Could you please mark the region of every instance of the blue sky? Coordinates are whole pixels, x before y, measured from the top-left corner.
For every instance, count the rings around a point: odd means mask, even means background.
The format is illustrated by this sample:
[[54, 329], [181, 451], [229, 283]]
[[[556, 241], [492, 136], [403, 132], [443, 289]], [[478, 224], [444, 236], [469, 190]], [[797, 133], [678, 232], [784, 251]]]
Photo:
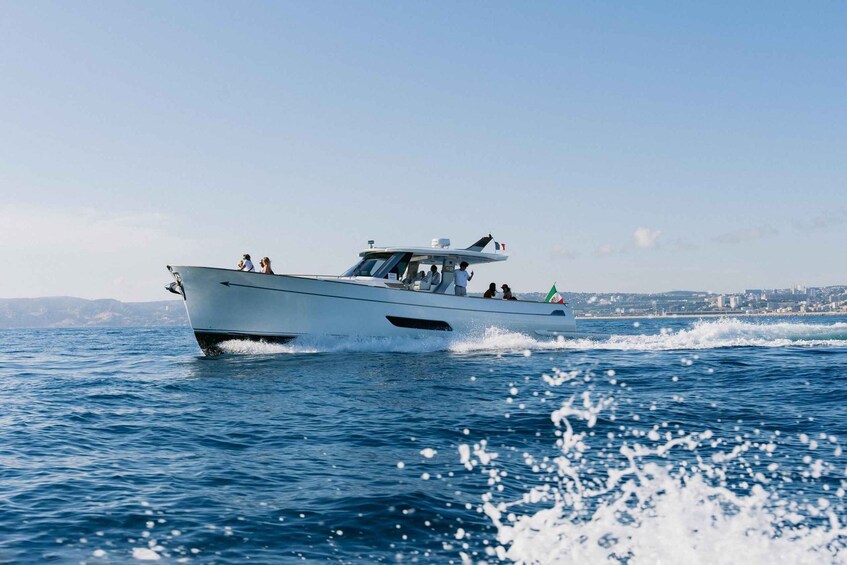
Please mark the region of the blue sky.
[[369, 238], [381, 244], [421, 244], [443, 236], [464, 247], [488, 232], [507, 244], [512, 256], [506, 264], [478, 268], [477, 290], [505, 281], [519, 291], [546, 291], [554, 280], [562, 290], [643, 292], [693, 288], [723, 292], [753, 287], [847, 283], [843, 252], [847, 230], [847, 3], [679, 3], [143, 2], [18, 2], [0, 3], [0, 260], [16, 273], [0, 281], [0, 297], [63, 295], [141, 300], [164, 299], [165, 264], [234, 265], [242, 252], [271, 256], [277, 272], [337, 274], [349, 266]]

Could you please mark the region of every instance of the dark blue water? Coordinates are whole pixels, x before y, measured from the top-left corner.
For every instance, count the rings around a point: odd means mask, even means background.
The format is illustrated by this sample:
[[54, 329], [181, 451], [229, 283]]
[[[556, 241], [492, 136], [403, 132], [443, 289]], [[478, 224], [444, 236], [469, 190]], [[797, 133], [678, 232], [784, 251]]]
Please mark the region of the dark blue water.
[[[136, 559], [214, 563], [321, 561], [356, 562], [455, 562], [499, 559], [494, 547], [511, 548], [481, 504], [516, 501], [544, 484], [562, 494], [566, 506], [585, 493], [585, 510], [563, 509], [559, 525], [541, 525], [541, 537], [556, 550], [555, 529], [585, 520], [602, 523], [600, 512], [621, 499], [618, 486], [589, 497], [586, 485], [608, 485], [607, 471], [625, 465], [625, 445], [658, 445], [693, 434], [699, 444], [638, 457], [639, 470], [656, 461], [673, 472], [682, 494], [694, 492], [691, 476], [741, 497], [735, 505], [723, 503], [727, 519], [749, 510], [756, 521], [774, 526], [766, 536], [762, 562], [779, 560], [786, 548], [766, 539], [780, 540], [812, 562], [842, 562], [845, 558], [839, 524], [847, 519], [842, 501], [847, 460], [840, 449], [847, 432], [847, 323], [838, 317], [743, 320], [584, 321], [580, 328], [603, 336], [561, 344], [495, 331], [484, 337], [456, 341], [316, 342], [289, 346], [232, 344], [233, 354], [204, 359], [188, 329], [21, 330], [0, 332], [0, 563], [126, 562]], [[582, 445], [563, 454], [577, 469], [579, 484], [551, 467], [563, 450], [550, 414], [571, 397], [580, 408], [586, 391], [592, 403], [608, 401], [595, 422], [572, 416], [573, 430], [584, 434]], [[665, 486], [622, 519], [643, 522], [644, 537], [624, 554], [602, 549], [612, 562], [650, 562], [661, 556], [647, 526], [667, 501]], [[457, 449], [483, 441], [498, 459], [466, 468]], [[788, 508], [802, 519], [797, 523], [747, 502], [759, 488], [772, 496], [763, 508]], [[693, 534], [667, 533], [675, 545], [707, 557], [709, 549], [688, 540], [703, 528], [693, 527]], [[751, 527], [709, 519], [722, 538], [743, 536]], [[820, 536], [823, 542], [790, 541], [791, 523]], [[551, 504], [550, 500], [513, 506], [508, 510], [528, 517]], [[555, 370], [573, 373], [552, 386], [541, 375], [556, 376]], [[560, 562], [570, 562], [563, 544]], [[529, 555], [518, 548], [509, 557]]]

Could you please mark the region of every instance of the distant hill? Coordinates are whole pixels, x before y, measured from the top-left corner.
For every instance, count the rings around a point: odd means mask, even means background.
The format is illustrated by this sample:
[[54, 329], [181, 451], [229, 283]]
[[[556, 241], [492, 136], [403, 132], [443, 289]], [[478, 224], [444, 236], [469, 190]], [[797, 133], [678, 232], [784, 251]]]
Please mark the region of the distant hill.
[[70, 297], [48, 297], [42, 298], [0, 299], [0, 329], [17, 328], [70, 328], [95, 327], [189, 326], [183, 302], [179, 300], [173, 300], [150, 302], [126, 303], [110, 299], [89, 300]]

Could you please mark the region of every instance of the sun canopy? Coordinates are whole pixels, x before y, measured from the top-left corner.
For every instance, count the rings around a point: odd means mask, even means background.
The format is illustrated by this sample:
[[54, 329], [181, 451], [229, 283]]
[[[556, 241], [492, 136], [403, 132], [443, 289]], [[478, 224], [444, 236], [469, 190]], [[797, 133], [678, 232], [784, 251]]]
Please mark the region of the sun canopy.
[[372, 254], [397, 253], [411, 253], [416, 257], [430, 257], [437, 260], [444, 259], [453, 259], [457, 264], [465, 260], [469, 265], [504, 261], [508, 259], [508, 255], [504, 254], [486, 253], [479, 251], [473, 251], [466, 249], [450, 249], [427, 247], [387, 247], [381, 248], [374, 247], [365, 250], [359, 253], [362, 258]]

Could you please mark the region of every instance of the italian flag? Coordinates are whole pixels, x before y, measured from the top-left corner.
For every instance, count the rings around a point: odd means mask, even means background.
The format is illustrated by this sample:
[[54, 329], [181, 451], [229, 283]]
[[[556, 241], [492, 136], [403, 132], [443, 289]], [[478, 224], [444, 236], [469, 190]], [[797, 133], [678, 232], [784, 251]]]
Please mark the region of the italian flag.
[[555, 283], [554, 283], [549, 292], [544, 302], [553, 303], [564, 303], [564, 300], [557, 290]]

